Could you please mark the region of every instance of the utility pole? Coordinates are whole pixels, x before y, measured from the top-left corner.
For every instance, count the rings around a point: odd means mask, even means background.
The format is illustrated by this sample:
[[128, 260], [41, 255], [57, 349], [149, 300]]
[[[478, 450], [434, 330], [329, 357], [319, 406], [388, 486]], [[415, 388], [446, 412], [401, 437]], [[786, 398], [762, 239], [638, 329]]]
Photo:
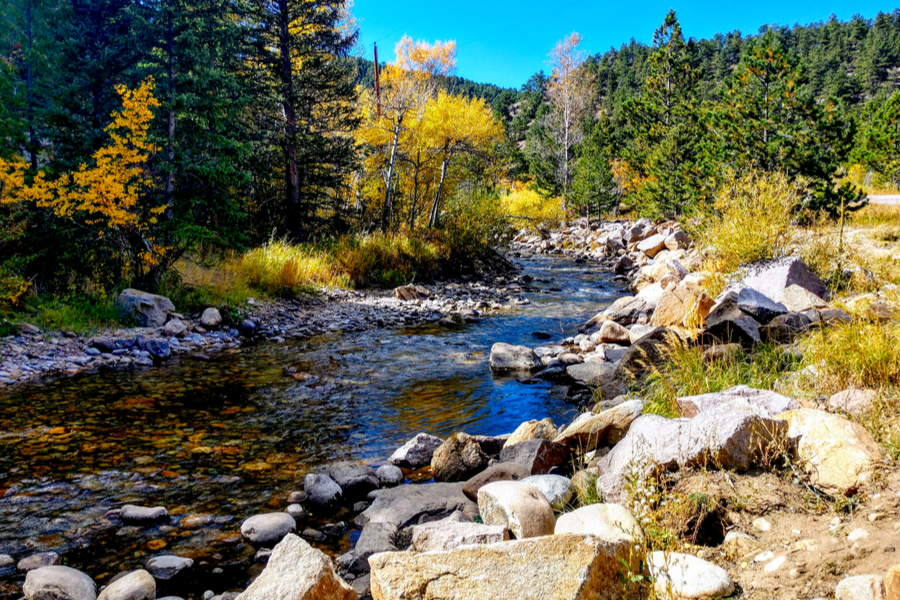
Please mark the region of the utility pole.
[[378, 58], [377, 43], [374, 43], [374, 63], [376, 103], [377, 109], [377, 114], [380, 119], [381, 116], [381, 106], [380, 83], [379, 65]]

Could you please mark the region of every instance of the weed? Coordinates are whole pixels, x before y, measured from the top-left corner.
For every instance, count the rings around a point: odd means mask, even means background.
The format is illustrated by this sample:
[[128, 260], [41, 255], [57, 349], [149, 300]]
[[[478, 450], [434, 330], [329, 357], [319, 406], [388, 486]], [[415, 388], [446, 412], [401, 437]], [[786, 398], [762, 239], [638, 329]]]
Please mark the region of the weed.
[[292, 245], [286, 240], [273, 240], [244, 254], [240, 261], [240, 271], [251, 285], [277, 296], [293, 296], [308, 290], [313, 286], [337, 287], [349, 285], [348, 278], [341, 270], [333, 256], [325, 251], [306, 246]]
[[[33, 297], [23, 302], [17, 311], [4, 314], [5, 319], [12, 322], [26, 321], [46, 330], [57, 331], [73, 331], [77, 333], [92, 333], [102, 328], [119, 326], [123, 324], [111, 298], [103, 296], [92, 296], [70, 295], [71, 296]], [[6, 330], [12, 332], [9, 326]]]

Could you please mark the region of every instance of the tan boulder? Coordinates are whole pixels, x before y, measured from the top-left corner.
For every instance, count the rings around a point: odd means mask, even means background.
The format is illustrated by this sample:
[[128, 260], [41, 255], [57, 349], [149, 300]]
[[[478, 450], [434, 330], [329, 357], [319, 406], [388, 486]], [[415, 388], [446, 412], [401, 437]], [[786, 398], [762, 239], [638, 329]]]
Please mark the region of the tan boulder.
[[518, 481], [497, 481], [481, 487], [478, 491], [478, 507], [484, 524], [506, 526], [517, 539], [522, 539], [553, 534], [556, 519], [551, 505], [540, 490], [532, 485]]
[[890, 568], [884, 579], [884, 583], [886, 595], [886, 600], [900, 600], [900, 565], [895, 565]]
[[558, 535], [567, 533], [595, 535], [607, 541], [629, 543], [643, 538], [643, 532], [630, 510], [618, 504], [592, 504], [561, 515], [557, 521], [554, 533]]
[[797, 284], [786, 287], [783, 291], [780, 302], [791, 312], [803, 312], [815, 308], [824, 308], [829, 305], [825, 300]]
[[618, 442], [627, 432], [631, 422], [642, 414], [643, 404], [639, 399], [625, 402], [598, 414], [584, 413], [558, 435], [554, 441], [567, 445], [575, 453], [586, 453], [600, 446], [606, 446]]
[[856, 417], [864, 416], [872, 410], [877, 399], [877, 392], [870, 389], [860, 389], [852, 387], [830, 396], [828, 404], [833, 411], [840, 411]]
[[370, 557], [372, 594], [375, 600], [530, 600], [632, 600], [640, 597], [640, 587], [635, 585], [623, 588], [618, 577], [627, 565], [632, 572], [641, 573], [639, 557], [630, 551], [628, 544], [606, 542], [596, 537], [566, 534], [486, 545], [460, 547], [448, 552], [413, 553], [409, 552], [380, 553]]
[[610, 343], [626, 345], [630, 345], [630, 333], [628, 329], [613, 321], [607, 321], [602, 324], [596, 340], [597, 343]]
[[655, 327], [663, 326], [668, 327], [687, 327], [701, 323], [711, 309], [713, 302], [703, 291], [686, 284], [680, 284], [670, 291], [664, 291], [650, 320], [650, 324]]
[[556, 436], [558, 432], [557, 428], [551, 418], [546, 418], [540, 421], [532, 420], [522, 423], [510, 436], [505, 443], [504, 447], [510, 446], [518, 443], [535, 439], [540, 439], [553, 440]]
[[796, 444], [798, 456], [813, 485], [828, 493], [850, 494], [861, 485], [870, 481], [876, 468], [882, 461], [882, 453], [877, 443], [863, 427], [840, 416], [813, 409], [797, 409], [778, 415], [789, 423], [788, 435]]

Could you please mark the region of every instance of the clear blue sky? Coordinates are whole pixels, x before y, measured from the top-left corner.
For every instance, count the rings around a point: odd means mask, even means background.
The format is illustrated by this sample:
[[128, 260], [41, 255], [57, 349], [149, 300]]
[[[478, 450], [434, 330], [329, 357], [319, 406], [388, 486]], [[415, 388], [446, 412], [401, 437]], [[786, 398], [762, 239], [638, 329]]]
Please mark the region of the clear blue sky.
[[632, 39], [648, 43], [669, 9], [676, 8], [685, 36], [699, 38], [738, 29], [745, 34], [756, 33], [761, 25], [807, 23], [827, 20], [831, 14], [848, 21], [855, 13], [871, 19], [880, 11], [889, 12], [898, 7], [896, 3], [867, 0], [831, 0], [826, 2], [807, 0], [777, 0], [703, 2], [699, 1], [677, 3], [646, 0], [639, 3], [592, 0], [368, 0], [356, 0], [354, 10], [361, 28], [360, 46], [365, 57], [371, 58], [373, 41], [378, 43], [380, 61], [390, 62], [393, 58], [393, 47], [404, 34], [427, 41], [456, 39], [458, 46], [458, 74], [475, 81], [519, 88], [533, 73], [546, 68], [547, 55], [554, 43], [575, 30], [585, 38], [581, 46], [589, 53], [601, 52]]

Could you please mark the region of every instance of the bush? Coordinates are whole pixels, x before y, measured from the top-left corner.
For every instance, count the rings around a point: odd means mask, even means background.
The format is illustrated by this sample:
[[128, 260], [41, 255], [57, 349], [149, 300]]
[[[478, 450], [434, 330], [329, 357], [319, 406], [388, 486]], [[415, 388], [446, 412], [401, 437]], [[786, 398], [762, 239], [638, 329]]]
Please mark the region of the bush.
[[438, 244], [420, 237], [416, 237], [399, 234], [393, 236], [376, 233], [361, 238], [349, 237], [342, 238], [333, 250], [335, 259], [345, 279], [357, 287], [373, 287], [390, 288], [405, 284], [418, 279], [428, 278], [436, 271], [441, 250]]
[[112, 298], [101, 296], [69, 295], [71, 296], [34, 297], [22, 303], [16, 311], [2, 314], [4, 319], [13, 322], [26, 321], [45, 330], [54, 331], [73, 331], [77, 333], [92, 333], [102, 328], [116, 327], [122, 324]]
[[293, 245], [284, 240], [271, 240], [263, 246], [252, 250], [243, 255], [240, 262], [240, 271], [246, 277], [249, 284], [266, 292], [278, 296], [292, 296], [309, 289], [313, 286], [338, 287], [348, 285], [348, 279], [330, 253], [301, 245]]
[[554, 228], [559, 226], [566, 217], [562, 207], [562, 199], [558, 197], [547, 197], [539, 193], [531, 182], [525, 183], [514, 182], [510, 191], [506, 194], [501, 196], [500, 201], [504, 211], [512, 218], [524, 220], [529, 228], [536, 228], [541, 227]]
[[507, 214], [498, 198], [480, 193], [457, 195], [448, 202], [439, 235], [447, 253], [445, 258], [449, 261], [451, 270], [468, 267], [477, 261], [485, 259], [496, 247], [508, 242], [512, 234], [512, 228]]

